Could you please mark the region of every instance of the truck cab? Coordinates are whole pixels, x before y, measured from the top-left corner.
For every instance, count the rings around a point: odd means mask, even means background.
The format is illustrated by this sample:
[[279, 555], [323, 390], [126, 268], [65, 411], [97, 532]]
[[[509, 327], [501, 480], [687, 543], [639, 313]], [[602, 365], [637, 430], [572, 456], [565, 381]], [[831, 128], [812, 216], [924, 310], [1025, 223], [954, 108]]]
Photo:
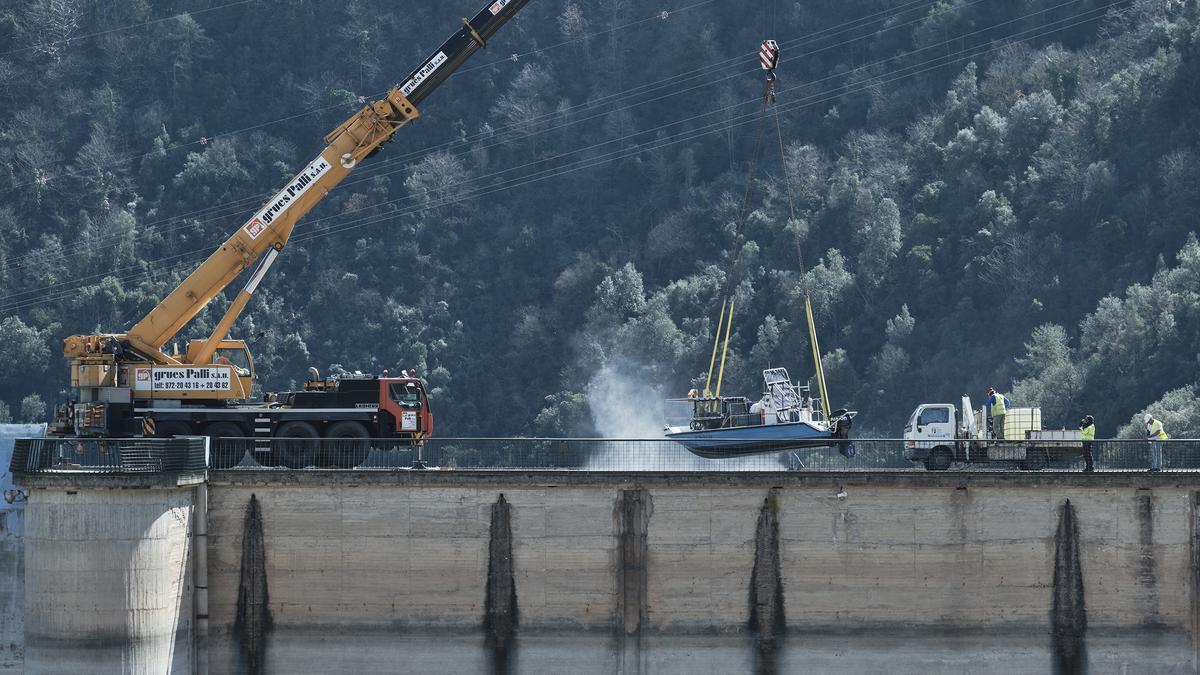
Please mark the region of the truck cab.
[[[955, 405], [947, 403], [931, 403], [919, 405], [912, 413], [904, 429], [903, 436], [905, 448], [904, 452], [906, 459], [916, 462], [923, 462], [929, 470], [944, 470], [949, 467], [959, 453], [960, 439], [970, 435], [969, 430], [963, 426], [963, 416]], [[970, 403], [968, 398], [963, 396], [963, 410], [970, 411]]]
[[945, 403], [919, 405], [912, 414], [905, 428], [903, 437], [906, 441], [911, 440], [926, 447], [932, 447], [942, 442], [955, 439], [957, 435], [957, 429], [961, 422], [961, 416], [958, 410], [954, 405]]
[[433, 420], [426, 391], [418, 378], [387, 378], [379, 379], [380, 397], [381, 426], [389, 426], [384, 423], [385, 413], [391, 417], [390, 430], [395, 436], [408, 436], [427, 437], [433, 433]]

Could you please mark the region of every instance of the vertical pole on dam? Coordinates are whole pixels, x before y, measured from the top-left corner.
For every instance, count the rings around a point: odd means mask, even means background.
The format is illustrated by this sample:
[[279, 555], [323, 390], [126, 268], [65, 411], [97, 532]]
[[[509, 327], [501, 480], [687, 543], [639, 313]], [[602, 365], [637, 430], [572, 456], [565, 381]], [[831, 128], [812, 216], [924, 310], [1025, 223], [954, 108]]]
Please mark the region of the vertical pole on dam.
[[649, 492], [643, 489], [621, 490], [616, 508], [619, 558], [617, 569], [617, 614], [619, 673], [643, 673], [641, 640], [643, 629], [647, 621], [647, 588], [648, 530], [649, 520], [652, 513], [652, 501]]

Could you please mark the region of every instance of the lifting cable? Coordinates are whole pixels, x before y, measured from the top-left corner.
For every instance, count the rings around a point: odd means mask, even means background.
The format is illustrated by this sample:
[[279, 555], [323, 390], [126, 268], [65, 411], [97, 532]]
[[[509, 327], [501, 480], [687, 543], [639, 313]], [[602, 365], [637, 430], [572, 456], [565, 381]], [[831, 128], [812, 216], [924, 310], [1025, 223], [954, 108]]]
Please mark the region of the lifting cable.
[[[788, 169], [775, 88], [775, 68], [778, 64], [780, 53], [778, 44], [773, 40], [765, 40], [760, 50], [760, 59], [763, 70], [767, 71], [763, 94], [763, 106], [748, 174], [742, 209], [735, 233], [733, 255], [725, 285], [721, 310], [715, 334], [708, 375], [704, 392], [705, 397], [719, 397], [726, 361], [736, 296], [736, 286], [733, 282], [742, 248], [742, 233], [750, 212], [750, 198], [761, 151], [765, 122], [768, 110], [773, 113], [774, 123], [789, 214], [789, 223], [798, 222]], [[804, 297], [805, 311], [822, 411], [825, 419], [829, 420], [830, 410], [811, 300], [803, 258], [799, 231], [792, 231], [799, 269], [801, 289]], [[718, 346], [722, 349], [715, 393], [710, 389]], [[722, 327], [725, 335], [722, 342]]]
[[[747, 172], [747, 178], [742, 205], [735, 231], [732, 247], [730, 264], [723, 291], [723, 301], [715, 335], [709, 370], [704, 391], [704, 397], [719, 397], [725, 368], [733, 313], [736, 301], [736, 288], [734, 278], [742, 249], [743, 229], [750, 213], [750, 204], [754, 179], [761, 154], [762, 143], [765, 133], [767, 117], [767, 107], [764, 102], [757, 127], [755, 142]], [[715, 392], [711, 390], [713, 373], [717, 363], [716, 358], [718, 347], [722, 342], [722, 327], [724, 327], [724, 343], [722, 347]]]
[[[800, 284], [804, 299], [805, 311], [822, 411], [825, 421], [830, 420], [830, 409], [818, 340], [815, 328], [815, 323], [805, 265], [802, 253], [800, 234], [798, 230], [793, 229], [793, 238], [798, 264]], [[796, 214], [781, 127], [779, 110], [774, 92], [770, 92], [769, 97], [774, 119], [783, 176], [783, 180], [789, 211], [789, 224], [797, 222]]]
[[[780, 52], [778, 43], [773, 40], [765, 40], [759, 49], [760, 65], [767, 73], [755, 141], [750, 164], [748, 165], [746, 185], [742, 207], [735, 233], [729, 271], [725, 282], [722, 307], [716, 330], [708, 375], [704, 391], [705, 398], [720, 396], [730, 337], [732, 321], [736, 298], [736, 287], [734, 280], [740, 255], [743, 249], [742, 243], [744, 227], [750, 213], [750, 200], [761, 152], [768, 110], [773, 99], [774, 69], [778, 64]], [[724, 324], [724, 337], [715, 391], [710, 390], [718, 346], [722, 341], [722, 324]]]

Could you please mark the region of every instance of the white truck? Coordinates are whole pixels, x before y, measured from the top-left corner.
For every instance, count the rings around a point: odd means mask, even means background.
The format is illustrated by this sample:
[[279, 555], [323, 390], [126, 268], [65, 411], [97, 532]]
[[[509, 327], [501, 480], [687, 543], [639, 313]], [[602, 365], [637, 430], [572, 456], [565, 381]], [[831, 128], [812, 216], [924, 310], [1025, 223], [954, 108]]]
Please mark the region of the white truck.
[[1080, 430], [1042, 430], [1040, 408], [1024, 408], [1008, 407], [1005, 418], [1003, 439], [997, 439], [991, 426], [987, 406], [974, 411], [969, 396], [962, 396], [961, 408], [949, 403], [930, 403], [918, 405], [904, 428], [904, 456], [911, 461], [923, 463], [928, 471], [945, 471], [954, 462], [1015, 466], [1023, 470], [1040, 470], [1054, 464], [1072, 461], [1082, 456], [1083, 444]]

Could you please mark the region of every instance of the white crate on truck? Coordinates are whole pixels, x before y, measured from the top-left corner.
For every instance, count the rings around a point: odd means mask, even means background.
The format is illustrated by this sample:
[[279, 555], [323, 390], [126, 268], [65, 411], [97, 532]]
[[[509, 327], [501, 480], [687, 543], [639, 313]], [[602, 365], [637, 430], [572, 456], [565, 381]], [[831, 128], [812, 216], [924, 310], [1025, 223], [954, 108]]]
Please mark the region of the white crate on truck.
[[1015, 408], [1007, 408], [1004, 424], [1004, 438], [1009, 439], [1019, 439], [1026, 438], [1026, 432], [1041, 430], [1042, 419], [1040, 408]]

